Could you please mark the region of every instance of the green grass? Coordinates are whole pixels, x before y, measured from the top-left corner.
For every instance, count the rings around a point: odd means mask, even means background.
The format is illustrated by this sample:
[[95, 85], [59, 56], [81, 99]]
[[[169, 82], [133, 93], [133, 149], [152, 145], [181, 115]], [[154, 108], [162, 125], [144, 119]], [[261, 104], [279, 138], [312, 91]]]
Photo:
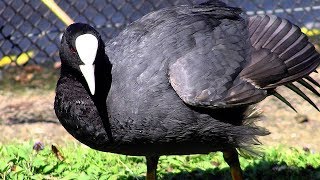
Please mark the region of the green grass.
[[[71, 144], [60, 149], [61, 153], [64, 157], [64, 160], [60, 161], [52, 151], [50, 146], [46, 146], [43, 150], [38, 152], [34, 151], [32, 142], [23, 144], [14, 144], [0, 145], [0, 178], [5, 179], [111, 179], [143, 179], [146, 171], [145, 160], [143, 157], [136, 157], [112, 154], [95, 151], [83, 146], [75, 144]], [[280, 148], [268, 148], [263, 151], [264, 155], [259, 158], [240, 159], [242, 168], [247, 179], [320, 179], [320, 154], [311, 153], [299, 149], [279, 147]], [[221, 153], [212, 153], [208, 155], [172, 156], [162, 156], [159, 161], [158, 170], [159, 179], [230, 179], [229, 168], [223, 160]]]

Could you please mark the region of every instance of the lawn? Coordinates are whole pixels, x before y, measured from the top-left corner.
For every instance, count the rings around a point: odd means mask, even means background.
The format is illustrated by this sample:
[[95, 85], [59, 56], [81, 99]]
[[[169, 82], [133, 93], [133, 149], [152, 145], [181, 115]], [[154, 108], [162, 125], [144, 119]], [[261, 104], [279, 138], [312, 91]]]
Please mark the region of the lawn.
[[[92, 150], [75, 142], [71, 136], [65, 131], [56, 118], [53, 111], [54, 88], [59, 72], [48, 69], [43, 69], [38, 66], [26, 66], [20, 72], [16, 69], [8, 69], [3, 80], [0, 84], [0, 137], [0, 179], [135, 179], [144, 179], [146, 171], [145, 159], [141, 157], [126, 156], [100, 152]], [[274, 98], [269, 98], [258, 105], [264, 112], [265, 118], [258, 124], [270, 130], [272, 134], [261, 139], [265, 146], [261, 157], [247, 158], [240, 159], [245, 178], [252, 179], [320, 179], [320, 157], [319, 140], [320, 114], [300, 98], [284, 89], [285, 93], [301, 114], [294, 113], [283, 104]], [[229, 169], [222, 157], [222, 153], [212, 153], [208, 155], [174, 156], [162, 156], [159, 162], [158, 171], [159, 179], [231, 179]], [[46, 142], [44, 149], [37, 152], [33, 149], [34, 141], [38, 140]], [[51, 144], [59, 144], [58, 148], [60, 153], [53, 152]], [[314, 96], [310, 96], [315, 100], [316, 104], [320, 104], [320, 99]], [[319, 74], [314, 74], [315, 79], [320, 80]], [[295, 119], [300, 116], [304, 117], [303, 121]], [[283, 147], [271, 148], [282, 143]], [[296, 148], [287, 148], [292, 146]]]
[[[145, 159], [142, 157], [127, 156], [101, 152], [96, 151], [82, 145], [76, 143], [72, 143], [63, 147], [59, 147], [50, 145], [45, 145], [43, 150], [34, 150], [34, 144], [31, 142], [28, 143], [0, 144], [0, 178], [5, 179], [111, 179], [143, 179], [146, 171]], [[311, 152], [306, 149], [301, 149], [280, 147], [274, 148], [266, 147], [262, 152], [261, 157], [249, 158], [240, 158], [241, 164], [246, 179], [320, 179], [320, 154]], [[172, 156], [162, 156], [159, 161], [158, 170], [159, 179], [231, 179], [227, 165], [223, 160], [222, 153], [212, 153], [208, 155]]]

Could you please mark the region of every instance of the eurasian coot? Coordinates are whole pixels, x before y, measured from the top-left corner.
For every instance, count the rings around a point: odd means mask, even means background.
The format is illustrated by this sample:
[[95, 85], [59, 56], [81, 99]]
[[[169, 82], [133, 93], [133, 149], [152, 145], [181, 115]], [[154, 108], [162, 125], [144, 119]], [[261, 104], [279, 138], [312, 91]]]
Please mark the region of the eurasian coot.
[[87, 24], [76, 23], [69, 26], [63, 36], [60, 49], [61, 65], [61, 76], [57, 84], [56, 95], [54, 107], [57, 117], [68, 132], [81, 142], [97, 150], [128, 155], [147, 156], [147, 179], [155, 179], [158, 159], [161, 155], [177, 155], [223, 151], [225, 160], [230, 165], [233, 179], [241, 179], [241, 170], [239, 165], [237, 148], [249, 151], [252, 145], [257, 144], [256, 137], [269, 134], [267, 130], [251, 125], [246, 117], [249, 107], [270, 95], [275, 95], [292, 107], [282, 96], [275, 91], [277, 86], [286, 85], [308, 101], [313, 102], [291, 83], [297, 80], [315, 93], [316, 91], [303, 77], [316, 84], [308, 75], [316, 69], [320, 62], [319, 56], [314, 47], [295, 25], [284, 19], [270, 15], [247, 17], [241, 9], [226, 6], [223, 2], [211, 1], [198, 5], [167, 8], [148, 14], [130, 25], [105, 45], [97, 31]]

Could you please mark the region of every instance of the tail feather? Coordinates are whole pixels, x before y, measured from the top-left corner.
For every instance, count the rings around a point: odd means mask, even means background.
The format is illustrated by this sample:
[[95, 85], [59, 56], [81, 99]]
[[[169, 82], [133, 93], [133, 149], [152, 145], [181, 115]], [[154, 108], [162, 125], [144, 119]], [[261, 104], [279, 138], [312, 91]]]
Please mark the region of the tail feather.
[[311, 104], [313, 107], [319, 111], [320, 111], [316, 104], [302, 91], [297, 87], [293, 84], [291, 83], [284, 85], [296, 93], [301, 97]]
[[305, 57], [309, 57], [314, 54], [314, 46], [311, 44], [298, 44], [292, 47], [291, 48], [293, 49], [289, 49], [284, 52], [284, 53], [279, 55], [280, 58], [285, 60], [285, 62], [288, 67], [293, 66], [296, 64], [304, 61]]
[[300, 79], [296, 81], [298, 82], [298, 83], [302, 85], [306, 88], [310, 90], [312, 92], [319, 97], [320, 97], [320, 93], [311, 85], [306, 81], [304, 79]]
[[311, 77], [310, 76], [306, 76], [305, 79], [306, 79], [315, 85], [320, 88], [320, 84], [315, 80]]
[[308, 43], [308, 37], [301, 33], [298, 39], [291, 44], [288, 48], [279, 54], [279, 57], [283, 59], [288, 59], [294, 55], [297, 51], [301, 51]]
[[[300, 28], [288, 21], [272, 15], [265, 15], [261, 16], [254, 16], [249, 18], [249, 33], [253, 51], [252, 54], [252, 59], [243, 70], [240, 75], [242, 79], [244, 79], [254, 85], [258, 88], [268, 90], [270, 94], [275, 96], [294, 110], [292, 105], [288, 101], [275, 91], [275, 88], [279, 86], [284, 85], [296, 93], [308, 102], [314, 107], [319, 110], [315, 104], [305, 93], [294, 85], [291, 83], [296, 81], [301, 84], [319, 97], [319, 93], [311, 84], [320, 87], [319, 83], [317, 82], [308, 75], [316, 70], [320, 63], [320, 55], [315, 49], [312, 43], [310, 43], [306, 35], [301, 32]], [[310, 84], [302, 78], [309, 80]]]
[[273, 95], [288, 106], [289, 107], [296, 112], [298, 111], [292, 106], [292, 104], [288, 101], [280, 94], [274, 90], [273, 89], [272, 93], [269, 93]]
[[303, 67], [302, 65], [301, 70], [301, 71], [297, 73], [282, 79], [282, 80], [274, 84], [270, 84], [267, 88], [275, 88], [279, 86], [284, 85], [290, 82], [293, 82], [302, 78], [305, 77], [312, 72], [313, 72], [314, 69], [318, 67], [318, 62], [314, 62], [313, 64], [309, 64], [309, 66]]
[[275, 52], [277, 49], [281, 49], [278, 47], [281, 47], [282, 43], [285, 45], [289, 44], [287, 43], [282, 42], [288, 40], [286, 39], [289, 32], [293, 27], [288, 21], [284, 20], [283, 20], [279, 26], [275, 31], [273, 31], [270, 37], [266, 37], [268, 38], [266, 42], [264, 42], [262, 48], [271, 49], [271, 52]]
[[307, 67], [312, 66], [312, 70], [311, 70], [307, 72], [304, 73], [310, 74], [314, 69], [315, 68], [318, 66], [318, 62], [315, 61], [319, 59], [319, 55], [317, 54], [312, 54], [311, 56], [306, 59], [305, 60], [295, 64], [295, 65], [290, 67], [289, 69], [288, 67], [288, 72], [291, 76], [292, 73], [292, 75], [298, 73], [296, 72], [301, 72], [306, 70], [304, 69], [301, 68], [303, 67]]

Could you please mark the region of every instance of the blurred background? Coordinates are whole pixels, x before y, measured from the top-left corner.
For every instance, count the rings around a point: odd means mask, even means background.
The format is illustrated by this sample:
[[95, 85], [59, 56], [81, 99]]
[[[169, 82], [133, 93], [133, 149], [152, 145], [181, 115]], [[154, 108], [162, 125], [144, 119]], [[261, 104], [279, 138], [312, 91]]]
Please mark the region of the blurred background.
[[[11, 141], [38, 141], [60, 143], [64, 143], [68, 141], [74, 141], [72, 137], [65, 132], [54, 115], [53, 106], [55, 85], [59, 75], [59, 58], [58, 49], [62, 33], [68, 23], [68, 16], [76, 22], [83, 22], [91, 24], [102, 34], [105, 42], [115, 36], [131, 22], [152, 11], [165, 7], [192, 3], [193, 0], [68, 0], [0, 0], [0, 143]], [[279, 101], [271, 97], [258, 105], [264, 113], [265, 117], [259, 124], [269, 129], [272, 134], [260, 140], [267, 145], [280, 145], [300, 147], [319, 152], [320, 148], [320, 113], [289, 90], [285, 88], [280, 88], [289, 100], [295, 106], [299, 113], [294, 112]], [[306, 33], [317, 48], [320, 41], [320, 0], [224, 0], [230, 5], [243, 8], [248, 15], [261, 14], [274, 14], [288, 19], [302, 28], [302, 31]], [[310, 93], [311, 98], [320, 107], [320, 99]], [[313, 78], [320, 82], [319, 74], [312, 74]], [[60, 14], [64, 11], [66, 15]]]
[[[2, 57], [16, 57], [24, 53], [31, 61], [27, 63], [42, 64], [49, 64], [60, 60], [57, 51], [59, 45], [61, 34], [66, 25], [63, 22], [56, 14], [45, 5], [46, 0], [2, 0], [0, 3], [0, 48], [0, 58], [1, 56], [0, 67], [4, 67], [9, 64], [10, 59]], [[97, 28], [103, 35], [103, 39], [106, 41], [115, 36], [125, 27], [131, 22], [152, 11], [165, 7], [184, 4], [191, 4], [193, 0], [80, 0], [58, 0], [54, 1], [76, 22], [86, 22]], [[275, 14], [286, 18], [300, 26], [314, 31], [317, 36], [319, 32], [315, 29], [320, 28], [320, 0], [225, 0], [228, 4], [245, 9], [249, 15], [266, 13], [271, 14]], [[16, 61], [16, 58], [11, 58], [11, 61]], [[18, 64], [24, 64], [26, 61], [22, 61]], [[315, 42], [320, 39], [316, 38]]]

